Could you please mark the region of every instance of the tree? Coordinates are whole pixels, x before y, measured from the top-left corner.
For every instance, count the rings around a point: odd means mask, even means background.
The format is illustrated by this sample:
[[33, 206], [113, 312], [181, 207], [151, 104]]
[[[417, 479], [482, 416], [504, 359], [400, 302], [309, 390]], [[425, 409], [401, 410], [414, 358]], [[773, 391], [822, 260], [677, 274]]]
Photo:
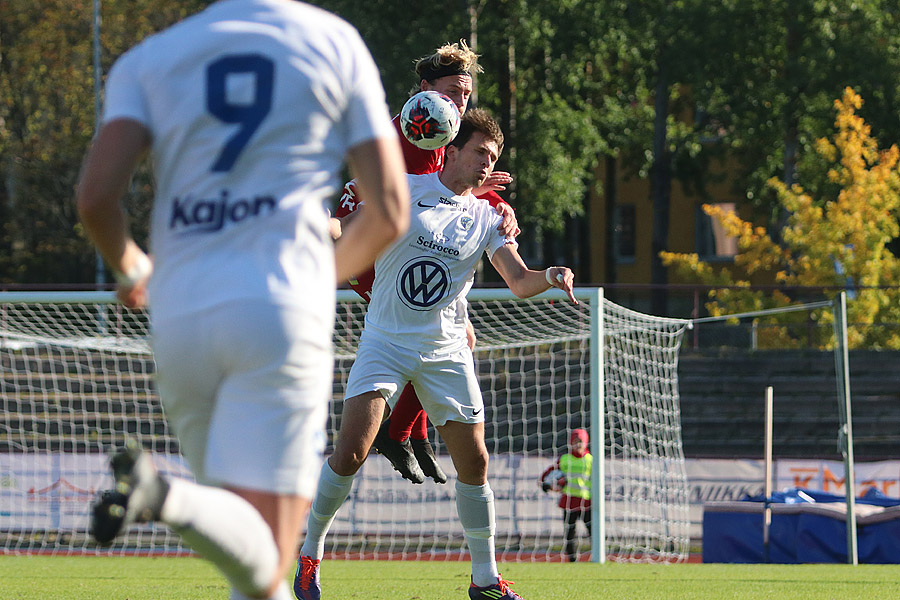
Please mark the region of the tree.
[[[584, 205], [599, 156], [605, 151], [600, 124], [603, 94], [599, 91], [607, 72], [596, 67], [606, 62], [601, 48], [603, 23], [597, 5], [569, 0], [551, 4], [512, 0], [489, 2], [482, 0], [459, 0], [412, 13], [405, 7], [390, 2], [360, 3], [346, 0], [330, 0], [321, 4], [356, 24], [379, 64], [389, 97], [404, 99], [412, 83], [412, 60], [433, 50], [439, 43], [477, 36], [475, 49], [486, 72], [477, 77], [477, 103], [498, 117], [506, 135], [506, 146], [497, 168], [512, 172], [516, 180], [505, 194], [516, 208], [526, 236], [539, 239], [547, 232], [562, 232], [568, 221], [584, 214]], [[404, 36], [397, 36], [393, 25], [402, 21]]]
[[[500, 99], [517, 107], [514, 122], [510, 124], [510, 142], [514, 149], [509, 158], [517, 181], [515, 189], [517, 206], [522, 206], [523, 221], [529, 226], [555, 232], [562, 231], [567, 218], [584, 214], [584, 201], [600, 154], [606, 150], [599, 132], [600, 110], [596, 94], [601, 75], [593, 66], [603, 62], [603, 53], [598, 34], [602, 24], [598, 7], [568, 0], [551, 4], [510, 1], [504, 3], [506, 40], [495, 40], [512, 50], [507, 68], [508, 84]], [[572, 29], [574, 21], [581, 25]]]
[[[787, 289], [794, 286], [822, 286], [831, 297], [845, 286], [853, 292], [848, 308], [851, 347], [900, 348], [900, 334], [873, 326], [880, 323], [896, 323], [900, 317], [900, 292], [894, 286], [900, 276], [900, 260], [890, 250], [890, 242], [900, 234], [900, 153], [896, 144], [881, 150], [868, 124], [857, 114], [863, 104], [862, 97], [848, 87], [841, 98], [833, 103], [837, 113], [834, 136], [817, 140], [815, 147], [817, 160], [827, 168], [827, 177], [834, 187], [831, 194], [823, 192], [814, 197], [797, 184], [788, 186], [776, 177], [768, 183], [789, 216], [777, 243], [762, 226], [755, 226], [732, 213], [707, 205], [703, 210], [720, 221], [728, 233], [738, 237], [739, 252], [734, 265], [743, 271], [743, 279], [726, 270], [717, 270], [694, 254], [662, 253], [665, 264], [674, 266], [683, 279], [728, 288], [711, 291], [707, 309], [715, 316], [789, 305], [794, 301], [786, 291], [767, 292], [749, 289], [749, 278], [763, 273]], [[772, 321], [782, 323], [795, 317], [779, 316]], [[832, 318], [829, 312], [818, 317], [827, 323]], [[781, 339], [786, 335], [784, 330], [777, 330]]]
[[[702, 141], [706, 133], [701, 122], [696, 119], [691, 90], [703, 88], [706, 76], [703, 65], [710, 53], [703, 31], [709, 26], [709, 5], [693, 0], [646, 0], [638, 3], [607, 0], [601, 13], [604, 18], [602, 36], [605, 42], [612, 74], [607, 84], [607, 92], [601, 124], [612, 154], [617, 158], [626, 176], [648, 179], [650, 184], [650, 201], [653, 207], [651, 266], [651, 283], [662, 285], [667, 282], [667, 272], [657, 256], [668, 248], [670, 197], [674, 181], [703, 193], [704, 185], [702, 175], [712, 149]], [[666, 310], [666, 294], [662, 287], [654, 289], [652, 311], [662, 315]]]
[[[672, 185], [682, 185], [704, 199], [712, 161], [730, 155], [742, 169], [728, 174], [735, 182], [735, 194], [774, 224], [780, 207], [767, 179], [794, 173], [814, 196], [833, 187], [811, 149], [831, 125], [830, 102], [849, 83], [868, 99], [861, 113], [887, 142], [900, 139], [897, 73], [900, 69], [900, 9], [889, 0], [791, 0], [773, 5], [765, 0], [616, 0], [540, 2], [525, 0], [455, 0], [416, 11], [390, 0], [319, 0], [315, 3], [346, 18], [359, 29], [379, 65], [391, 108], [398, 111], [414, 82], [413, 61], [443, 43], [473, 36], [486, 72], [478, 78], [478, 104], [499, 117], [508, 141], [498, 168], [511, 171], [517, 179], [508, 192], [526, 232], [522, 242], [543, 246], [543, 260], [573, 259], [572, 243], [602, 243], [614, 224], [610, 218], [606, 232], [586, 231], [583, 217], [591, 190], [601, 188], [594, 171], [600, 160], [614, 161], [618, 173], [652, 181], [655, 250], [668, 250], [668, 198]], [[71, 201], [80, 162], [94, 129], [91, 61], [91, 0], [0, 1], [0, 282], [88, 282], [94, 279], [94, 253], [80, 234]], [[146, 36], [207, 5], [205, 0], [102, 0], [102, 65], [104, 74], [117, 56]], [[140, 232], [145, 232], [152, 193], [149, 170], [141, 168], [126, 202]], [[664, 283], [666, 270], [657, 263], [653, 280]]]
[[[0, 283], [69, 283], [94, 281], [95, 253], [81, 232], [73, 200], [80, 164], [94, 131], [94, 113], [91, 22], [93, 3], [89, 0], [45, 0], [37, 4], [29, 0], [8, 0], [0, 2], [0, 133]], [[102, 6], [102, 39], [104, 73], [116, 57], [143, 37], [196, 10], [203, 2], [164, 3], [157, 0], [103, 1]], [[145, 232], [151, 197], [149, 175], [144, 169], [137, 177], [127, 204]]]
[[884, 141], [900, 140], [896, 75], [898, 68], [898, 9], [896, 3], [882, 0], [793, 0], [774, 4], [765, 0], [731, 0], [708, 4], [707, 26], [699, 33], [707, 40], [708, 50], [702, 65], [704, 83], [691, 90], [703, 112], [709, 131], [720, 139], [720, 152], [729, 154], [742, 171], [733, 173], [736, 193], [777, 228], [785, 222], [769, 179], [777, 175], [787, 186], [802, 178], [810, 191], [828, 183], [814, 150], [815, 141], [832, 129], [831, 103], [849, 85], [868, 98], [863, 115], [879, 132]]
[[428, 54], [442, 44], [468, 38], [470, 31], [466, 0], [459, 0], [427, 6], [427, 9], [415, 10], [408, 4], [387, 0], [373, 0], [365, 3], [354, 0], [318, 0], [314, 3], [340, 16], [355, 26], [366, 43], [378, 66], [386, 92], [389, 106], [397, 114], [414, 86], [419, 86], [415, 79], [414, 66], [416, 59]]
[[71, 196], [76, 170], [72, 168], [74, 155], [91, 136], [92, 105], [79, 90], [90, 89], [90, 20], [77, 18], [85, 3], [56, 1], [37, 4], [21, 0], [3, 3], [0, 36], [4, 43], [0, 72], [0, 166], [5, 184], [0, 192], [0, 219], [3, 225], [0, 234], [0, 282], [31, 281], [34, 273], [43, 272], [59, 281], [66, 281], [67, 272], [83, 270], [90, 259], [89, 245], [80, 243], [72, 233], [76, 218]]

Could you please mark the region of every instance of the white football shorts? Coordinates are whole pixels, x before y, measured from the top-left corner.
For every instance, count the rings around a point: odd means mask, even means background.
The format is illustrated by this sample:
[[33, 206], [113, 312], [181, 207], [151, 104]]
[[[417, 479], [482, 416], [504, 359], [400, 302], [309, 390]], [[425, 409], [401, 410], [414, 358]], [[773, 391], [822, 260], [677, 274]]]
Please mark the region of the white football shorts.
[[329, 311], [280, 307], [263, 301], [246, 300], [223, 304], [198, 314], [172, 319], [153, 327], [152, 342], [158, 370], [157, 381], [167, 420], [179, 441], [181, 452], [200, 483], [314, 498], [325, 444], [327, 409], [332, 391], [333, 364], [331, 335], [334, 317]]
[[349, 375], [345, 395], [347, 399], [372, 391], [379, 391], [393, 410], [406, 382], [412, 382], [423, 408], [434, 425], [439, 427], [450, 421], [466, 423], [484, 422], [484, 402], [477, 380], [472, 352], [465, 344], [460, 350], [444, 353], [423, 353], [396, 345], [383, 336], [364, 330], [356, 358]]

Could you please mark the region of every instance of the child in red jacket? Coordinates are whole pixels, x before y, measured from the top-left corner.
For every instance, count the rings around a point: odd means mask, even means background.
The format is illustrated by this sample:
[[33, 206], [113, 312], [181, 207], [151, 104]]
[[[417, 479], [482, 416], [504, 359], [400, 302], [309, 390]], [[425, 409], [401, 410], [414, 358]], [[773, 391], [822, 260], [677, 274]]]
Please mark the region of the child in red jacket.
[[559, 507], [563, 509], [565, 529], [565, 554], [570, 563], [577, 559], [575, 538], [577, 522], [580, 517], [591, 536], [591, 485], [590, 480], [593, 456], [588, 452], [589, 437], [585, 429], [574, 429], [570, 436], [569, 453], [563, 455], [556, 463], [545, 470], [540, 479], [541, 488], [546, 492], [555, 491], [561, 492]]

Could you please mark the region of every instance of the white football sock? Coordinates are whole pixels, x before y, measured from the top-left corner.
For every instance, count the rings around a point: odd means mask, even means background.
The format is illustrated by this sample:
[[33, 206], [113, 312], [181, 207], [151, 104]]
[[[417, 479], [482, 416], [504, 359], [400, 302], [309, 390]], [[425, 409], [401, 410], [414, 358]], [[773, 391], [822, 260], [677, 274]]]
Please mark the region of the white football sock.
[[[293, 594], [288, 586], [286, 581], [282, 581], [281, 585], [277, 589], [274, 595], [268, 597], [266, 600], [295, 600]], [[248, 596], [247, 596], [232, 588], [229, 600], [256, 600]]]
[[351, 491], [354, 475], [342, 476], [335, 473], [326, 460], [322, 467], [316, 495], [309, 512], [306, 536], [299, 554], [318, 560], [323, 559], [325, 538], [337, 512]]
[[190, 547], [217, 566], [236, 590], [251, 597], [259, 597], [265, 593], [275, 577], [279, 559], [279, 552], [270, 528], [256, 509], [247, 501], [235, 494], [224, 489], [196, 484], [184, 479], [171, 478], [169, 491], [161, 511], [161, 520], [178, 533]]
[[458, 512], [472, 560], [472, 581], [477, 586], [482, 587], [498, 583], [499, 575], [496, 563], [494, 538], [495, 522], [494, 496], [489, 484], [479, 485], [469, 485], [456, 480], [456, 500]]

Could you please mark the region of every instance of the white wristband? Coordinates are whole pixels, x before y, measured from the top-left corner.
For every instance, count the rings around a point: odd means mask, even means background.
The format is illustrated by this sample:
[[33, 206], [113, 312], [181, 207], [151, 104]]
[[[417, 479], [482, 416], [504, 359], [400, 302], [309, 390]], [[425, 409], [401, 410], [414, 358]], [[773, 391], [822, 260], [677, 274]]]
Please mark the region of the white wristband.
[[145, 254], [141, 253], [138, 257], [134, 265], [129, 269], [127, 273], [123, 273], [113, 270], [114, 277], [118, 284], [129, 287], [133, 286], [142, 280], [150, 276], [153, 270], [152, 263]]
[[551, 286], [555, 286], [557, 282], [561, 284], [564, 282], [564, 277], [562, 273], [557, 273], [554, 283], [554, 278], [552, 278], [550, 274], [550, 270], [554, 268], [560, 268], [558, 267], [548, 267], [545, 271], [545, 277], [547, 281]]

